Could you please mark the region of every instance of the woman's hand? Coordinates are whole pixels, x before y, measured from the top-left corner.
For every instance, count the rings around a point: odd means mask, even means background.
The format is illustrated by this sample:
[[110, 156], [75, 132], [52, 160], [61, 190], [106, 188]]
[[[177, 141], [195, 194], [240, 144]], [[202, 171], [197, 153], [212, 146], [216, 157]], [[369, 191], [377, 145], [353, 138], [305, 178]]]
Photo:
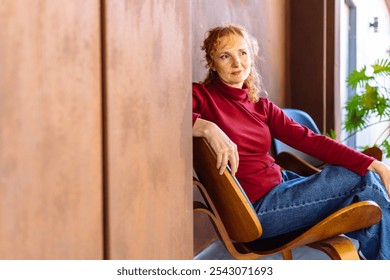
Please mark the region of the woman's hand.
[[382, 182], [386, 189], [389, 195], [390, 195], [390, 168], [385, 164], [379, 161], [373, 161], [369, 167], [368, 166], [368, 170], [376, 172], [380, 177]]
[[204, 137], [208, 142], [211, 146], [215, 152], [217, 156], [217, 164], [216, 168], [219, 169], [219, 174], [222, 175], [229, 161], [233, 177], [237, 171], [239, 163], [239, 157], [237, 147], [237, 145], [231, 141], [227, 135], [214, 123], [198, 118], [195, 123], [193, 127], [193, 136], [198, 137]]

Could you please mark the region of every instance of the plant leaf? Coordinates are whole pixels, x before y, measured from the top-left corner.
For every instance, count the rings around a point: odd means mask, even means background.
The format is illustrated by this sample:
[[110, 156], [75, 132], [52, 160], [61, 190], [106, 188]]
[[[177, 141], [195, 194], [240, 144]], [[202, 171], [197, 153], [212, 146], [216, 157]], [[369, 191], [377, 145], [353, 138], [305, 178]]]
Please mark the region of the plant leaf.
[[337, 136], [335, 130], [331, 129], [330, 130], [328, 133], [325, 133], [326, 136], [334, 140], [336, 140]]
[[365, 109], [370, 110], [374, 109], [377, 103], [378, 99], [378, 89], [377, 87], [373, 87], [367, 84], [365, 88], [366, 88], [366, 92], [365, 93], [361, 95], [361, 99], [362, 105]]
[[387, 139], [383, 141], [380, 146], [382, 147], [382, 150], [387, 158], [390, 158], [390, 143]]
[[354, 70], [349, 74], [347, 78], [347, 82], [348, 86], [354, 88], [352, 89], [356, 89], [358, 85], [364, 86], [366, 83], [375, 78], [372, 76], [367, 76], [366, 73], [366, 66], [364, 66], [360, 71]]
[[374, 70], [374, 74], [385, 75], [386, 75], [390, 74], [390, 60], [386, 59], [380, 59], [382, 60], [378, 60], [373, 64], [371, 65]]

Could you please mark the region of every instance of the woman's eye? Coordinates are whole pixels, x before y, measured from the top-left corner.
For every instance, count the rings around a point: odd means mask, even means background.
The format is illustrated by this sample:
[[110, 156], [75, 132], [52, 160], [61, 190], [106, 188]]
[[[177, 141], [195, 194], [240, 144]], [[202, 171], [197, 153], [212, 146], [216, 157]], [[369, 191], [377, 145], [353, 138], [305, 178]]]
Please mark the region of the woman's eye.
[[247, 52], [246, 51], [242, 51], [241, 55], [242, 54], [243, 55], [247, 55]]
[[228, 58], [230, 57], [226, 54], [222, 55], [219, 57], [223, 60]]

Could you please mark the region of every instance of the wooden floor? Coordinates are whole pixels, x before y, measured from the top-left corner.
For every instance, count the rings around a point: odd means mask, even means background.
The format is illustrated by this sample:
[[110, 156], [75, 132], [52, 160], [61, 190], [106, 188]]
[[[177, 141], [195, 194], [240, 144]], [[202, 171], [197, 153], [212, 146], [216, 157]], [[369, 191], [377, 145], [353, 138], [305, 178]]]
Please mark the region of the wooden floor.
[[[211, 245], [193, 258], [195, 260], [231, 260], [233, 259], [227, 251], [222, 243], [218, 240]], [[328, 256], [322, 252], [308, 247], [304, 246], [293, 250], [293, 260], [329, 260]], [[259, 259], [262, 260], [283, 260], [281, 254], [277, 254], [269, 256]], [[356, 240], [352, 240], [356, 248], [358, 246], [358, 242]]]

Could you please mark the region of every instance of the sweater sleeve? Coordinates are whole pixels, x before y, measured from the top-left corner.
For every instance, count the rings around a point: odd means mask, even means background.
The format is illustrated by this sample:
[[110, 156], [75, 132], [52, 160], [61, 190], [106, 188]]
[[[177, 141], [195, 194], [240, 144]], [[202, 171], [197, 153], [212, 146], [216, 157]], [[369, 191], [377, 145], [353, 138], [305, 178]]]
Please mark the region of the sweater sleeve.
[[197, 119], [200, 118], [201, 118], [201, 109], [204, 103], [205, 102], [200, 89], [203, 86], [197, 83], [193, 83], [192, 88], [192, 125], [194, 125]]
[[197, 113], [192, 113], [192, 125], [193, 127], [195, 123], [198, 118], [200, 118], [201, 115]]
[[272, 136], [273, 137], [300, 151], [308, 154], [330, 164], [342, 166], [363, 176], [367, 171], [368, 166], [376, 159], [350, 148], [343, 144], [323, 135], [317, 134], [306, 127], [301, 125], [290, 118], [279, 108], [271, 102], [267, 100], [267, 120]]

